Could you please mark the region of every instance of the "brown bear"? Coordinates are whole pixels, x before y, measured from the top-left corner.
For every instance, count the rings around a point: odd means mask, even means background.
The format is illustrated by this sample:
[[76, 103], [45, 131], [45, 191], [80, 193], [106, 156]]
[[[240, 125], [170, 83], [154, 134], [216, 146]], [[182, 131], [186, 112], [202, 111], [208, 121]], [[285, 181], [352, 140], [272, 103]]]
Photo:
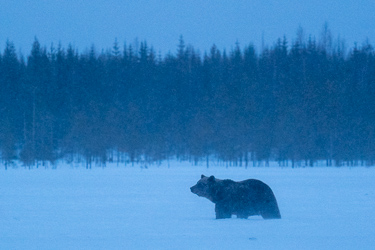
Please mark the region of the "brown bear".
[[236, 215], [239, 218], [247, 218], [253, 215], [260, 215], [265, 219], [280, 219], [281, 217], [276, 199], [270, 187], [261, 181], [254, 179], [250, 179], [238, 182], [229, 179], [223, 180], [218, 179], [213, 176], [207, 177], [201, 174], [201, 179], [195, 185], [190, 188], [192, 193], [196, 194], [199, 196], [207, 198], [215, 204], [216, 219], [231, 218], [232, 215]]

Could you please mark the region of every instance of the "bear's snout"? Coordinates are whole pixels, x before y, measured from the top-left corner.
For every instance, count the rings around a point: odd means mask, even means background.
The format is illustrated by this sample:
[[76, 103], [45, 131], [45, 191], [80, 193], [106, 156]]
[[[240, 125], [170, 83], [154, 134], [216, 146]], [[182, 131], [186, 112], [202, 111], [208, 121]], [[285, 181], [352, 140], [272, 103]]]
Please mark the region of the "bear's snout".
[[191, 186], [193, 187], [190, 187], [191, 192], [195, 194], [197, 194], [198, 191], [196, 186]]

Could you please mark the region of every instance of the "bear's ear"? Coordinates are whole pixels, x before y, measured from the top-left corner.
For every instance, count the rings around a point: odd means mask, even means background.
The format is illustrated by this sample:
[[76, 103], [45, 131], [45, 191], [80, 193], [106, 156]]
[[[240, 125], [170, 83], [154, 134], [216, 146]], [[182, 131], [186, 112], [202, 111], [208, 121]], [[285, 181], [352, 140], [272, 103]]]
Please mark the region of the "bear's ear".
[[206, 176], [202, 174], [201, 177], [201, 179], [206, 177]]
[[210, 182], [214, 182], [215, 181], [215, 177], [213, 175], [209, 177], [208, 180]]

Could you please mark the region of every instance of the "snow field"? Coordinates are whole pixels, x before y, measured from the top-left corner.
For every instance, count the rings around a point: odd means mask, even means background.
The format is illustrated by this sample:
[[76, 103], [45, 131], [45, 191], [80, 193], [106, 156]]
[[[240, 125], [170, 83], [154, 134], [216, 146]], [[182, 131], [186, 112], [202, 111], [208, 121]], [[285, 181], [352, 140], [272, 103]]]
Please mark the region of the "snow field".
[[[374, 249], [375, 243], [375, 168], [325, 168], [319, 167], [294, 169], [290, 168], [268, 167], [246, 168], [213, 166], [209, 168], [176, 162], [169, 165], [152, 166], [147, 169], [136, 167], [120, 167], [94, 168], [90, 170], [61, 165], [56, 169], [0, 169], [0, 249]], [[208, 200], [192, 194], [189, 188], [199, 180], [201, 174], [213, 175], [221, 179], [229, 178], [237, 181], [252, 178], [260, 179], [269, 185], [275, 193], [282, 216], [282, 220], [263, 220], [260, 216], [250, 217], [246, 220], [235, 218], [215, 221], [214, 204]]]

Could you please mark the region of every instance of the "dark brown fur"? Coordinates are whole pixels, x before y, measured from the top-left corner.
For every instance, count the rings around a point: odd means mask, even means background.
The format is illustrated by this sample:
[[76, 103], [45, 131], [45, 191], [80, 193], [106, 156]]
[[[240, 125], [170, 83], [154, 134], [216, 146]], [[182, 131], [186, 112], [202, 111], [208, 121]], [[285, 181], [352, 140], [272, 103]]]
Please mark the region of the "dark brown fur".
[[280, 219], [281, 217], [276, 199], [271, 189], [267, 184], [255, 179], [251, 179], [238, 182], [230, 180], [223, 180], [217, 179], [213, 176], [209, 177], [202, 175], [200, 180], [195, 185], [190, 188], [193, 193], [206, 198], [215, 203], [216, 219], [229, 218], [234, 214], [239, 218], [247, 218], [253, 215], [260, 215], [265, 219]]

